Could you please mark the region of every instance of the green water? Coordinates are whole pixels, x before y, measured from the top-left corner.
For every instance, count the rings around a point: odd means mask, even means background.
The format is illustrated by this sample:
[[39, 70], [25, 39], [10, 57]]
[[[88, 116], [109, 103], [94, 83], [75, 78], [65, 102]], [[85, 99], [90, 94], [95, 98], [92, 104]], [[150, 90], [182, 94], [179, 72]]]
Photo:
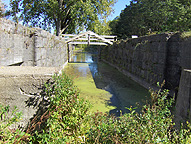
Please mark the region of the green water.
[[92, 107], [91, 111], [97, 111], [112, 113], [118, 115], [122, 112], [123, 113], [127, 113], [130, 106], [137, 107], [137, 103], [142, 106], [146, 100], [148, 100], [149, 95], [148, 90], [144, 88], [129, 78], [125, 76], [114, 68], [98, 60], [97, 55], [85, 52], [77, 52], [72, 58], [70, 62], [64, 69], [67, 74], [74, 78], [74, 82], [80, 90], [81, 94], [80, 96], [90, 101], [93, 107]]

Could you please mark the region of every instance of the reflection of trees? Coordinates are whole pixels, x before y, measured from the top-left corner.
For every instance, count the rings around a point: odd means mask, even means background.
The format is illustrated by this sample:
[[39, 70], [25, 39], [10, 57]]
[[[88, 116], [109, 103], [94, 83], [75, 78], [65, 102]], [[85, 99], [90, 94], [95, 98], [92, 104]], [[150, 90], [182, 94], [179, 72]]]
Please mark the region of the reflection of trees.
[[84, 60], [84, 58], [90, 58], [95, 62], [87, 64], [83, 63], [73, 63], [69, 64], [69, 67], [67, 67], [68, 71], [68, 73], [74, 77], [74, 78], [78, 77], [86, 79], [87, 81], [92, 77], [94, 81], [95, 85], [97, 89], [102, 89], [110, 93], [112, 96], [109, 101], [105, 101], [107, 106], [113, 106], [117, 108], [112, 110], [109, 112], [114, 114], [119, 115], [120, 110], [124, 113], [128, 112], [126, 108], [127, 107], [128, 108], [131, 106], [135, 106], [135, 103], [138, 102], [142, 103], [141, 99], [144, 99], [144, 96], [147, 95], [146, 90], [133, 81], [129, 79], [118, 71], [110, 66], [106, 64], [101, 62], [97, 63], [97, 55], [93, 55], [86, 53], [80, 53], [79, 52], [78, 57]]

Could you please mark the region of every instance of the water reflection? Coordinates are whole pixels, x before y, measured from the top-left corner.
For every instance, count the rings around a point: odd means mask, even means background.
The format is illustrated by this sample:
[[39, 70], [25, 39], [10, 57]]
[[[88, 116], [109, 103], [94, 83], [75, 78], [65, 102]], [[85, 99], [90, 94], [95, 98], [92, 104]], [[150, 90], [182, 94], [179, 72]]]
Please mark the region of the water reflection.
[[[92, 90], [92, 94], [93, 95], [89, 96], [91, 102], [92, 97], [93, 97], [95, 105], [97, 106], [95, 107], [99, 107], [102, 105], [96, 105], [97, 101], [101, 100], [101, 99], [105, 101], [105, 107], [110, 106], [113, 108], [109, 110], [109, 113], [113, 113], [117, 115], [119, 115], [119, 114], [121, 110], [123, 114], [128, 112], [127, 108], [131, 106], [136, 107], [136, 103], [143, 104], [143, 100], [144, 100], [148, 99], [147, 95], [149, 95], [147, 90], [138, 84], [122, 74], [114, 68], [102, 62], [98, 61], [97, 55], [95, 53], [93, 54], [81, 52], [79, 52], [71, 59], [70, 63], [72, 63], [69, 68], [71, 73], [72, 72], [74, 76], [78, 75], [78, 77], [87, 79], [93, 78], [93, 82], [94, 82], [97, 89], [100, 89], [108, 92], [110, 94], [100, 94], [96, 97], [94, 97], [93, 96], [95, 90]], [[81, 84], [79, 82], [79, 85], [84, 85], [82, 81]]]
[[96, 57], [94, 56], [98, 54], [96, 53], [92, 54], [85, 52], [76, 52], [78, 53], [74, 54], [75, 55], [71, 58], [70, 63], [92, 63], [97, 62], [97, 59], [95, 59]]

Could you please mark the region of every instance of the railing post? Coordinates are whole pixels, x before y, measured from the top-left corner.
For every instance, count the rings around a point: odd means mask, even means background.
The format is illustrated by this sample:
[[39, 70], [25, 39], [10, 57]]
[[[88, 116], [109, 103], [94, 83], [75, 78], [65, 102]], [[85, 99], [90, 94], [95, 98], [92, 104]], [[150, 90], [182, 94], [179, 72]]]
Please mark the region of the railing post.
[[88, 34], [88, 47], [90, 44], [90, 34]]
[[98, 59], [101, 60], [101, 44], [98, 49]]
[[70, 51], [69, 44], [67, 43], [68, 55], [68, 63], [70, 60]]

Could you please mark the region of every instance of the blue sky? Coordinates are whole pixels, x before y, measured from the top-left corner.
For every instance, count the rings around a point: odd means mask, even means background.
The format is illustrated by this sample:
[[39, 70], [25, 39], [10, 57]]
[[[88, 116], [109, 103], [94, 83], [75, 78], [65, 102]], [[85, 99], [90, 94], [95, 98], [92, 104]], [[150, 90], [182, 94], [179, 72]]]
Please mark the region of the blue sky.
[[8, 4], [10, 0], [1, 0], [4, 4]]
[[[9, 5], [10, 0], [1, 0], [3, 4], [4, 3], [6, 6], [10, 6]], [[7, 8], [6, 7], [6, 9], [7, 9]]]
[[128, 6], [130, 4], [130, 0], [118, 0], [118, 2], [114, 5], [113, 10], [114, 8], [114, 12], [109, 18], [109, 20], [112, 20], [116, 17], [120, 15], [122, 9], [123, 11], [127, 4]]

